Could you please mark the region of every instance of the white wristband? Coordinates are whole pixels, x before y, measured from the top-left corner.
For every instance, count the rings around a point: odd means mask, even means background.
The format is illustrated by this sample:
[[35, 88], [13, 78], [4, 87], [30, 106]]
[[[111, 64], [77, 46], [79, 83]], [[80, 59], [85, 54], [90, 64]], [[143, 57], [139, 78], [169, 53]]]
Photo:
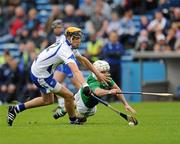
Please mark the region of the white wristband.
[[83, 82], [82, 87], [90, 86], [86, 83], [84, 83]]

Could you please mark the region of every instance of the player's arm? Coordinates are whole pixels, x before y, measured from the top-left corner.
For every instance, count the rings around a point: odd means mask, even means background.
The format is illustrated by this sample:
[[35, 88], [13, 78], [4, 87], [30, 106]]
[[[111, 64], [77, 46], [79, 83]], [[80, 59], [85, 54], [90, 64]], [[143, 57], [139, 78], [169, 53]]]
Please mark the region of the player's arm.
[[67, 64], [71, 70], [73, 74], [80, 83], [82, 86], [85, 82], [86, 84], [86, 82], [83, 76], [81, 71], [79, 69], [77, 65], [73, 62], [71, 62], [67, 63]]
[[89, 95], [91, 92], [91, 90], [89, 86], [86, 82], [83, 76], [81, 71], [79, 69], [77, 65], [73, 62], [69, 62], [68, 65], [70, 68], [72, 72], [75, 77], [79, 82], [82, 86], [84, 94]]
[[128, 103], [125, 98], [123, 94], [117, 94], [117, 92], [121, 92], [121, 90], [117, 84], [115, 82], [114, 85], [113, 85], [111, 90], [114, 90], [112, 89], [117, 90], [115, 94], [120, 101], [124, 104], [126, 110], [130, 112], [135, 114], [136, 112]]
[[115, 94], [114, 95], [117, 93], [117, 89], [105, 90], [106, 89], [96, 88], [94, 91], [95, 95], [99, 96], [100, 97], [106, 96], [111, 94]]
[[76, 57], [81, 64], [84, 65], [84, 66], [95, 74], [99, 81], [105, 82], [105, 83], [109, 81], [110, 79], [109, 75], [105, 75], [96, 70], [89, 60], [85, 57], [81, 55], [80, 55], [76, 56]]
[[94, 91], [95, 94], [100, 97], [108, 95], [113, 95], [117, 96], [117, 97], [121, 102], [122, 100], [122, 104], [123, 103], [126, 110], [131, 112], [132, 113], [136, 113], [136, 112], [128, 103], [125, 98], [123, 94], [117, 94], [117, 92], [121, 92], [121, 89], [117, 86], [118, 85], [114, 83], [113, 87], [111, 88], [113, 89], [107, 90], [99, 88], [96, 88]]

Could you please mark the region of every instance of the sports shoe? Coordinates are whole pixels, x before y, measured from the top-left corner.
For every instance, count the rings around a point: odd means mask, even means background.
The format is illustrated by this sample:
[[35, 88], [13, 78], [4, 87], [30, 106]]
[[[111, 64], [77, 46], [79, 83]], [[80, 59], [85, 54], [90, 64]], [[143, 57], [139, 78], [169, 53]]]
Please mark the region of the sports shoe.
[[7, 122], [9, 126], [12, 126], [13, 122], [16, 117], [16, 113], [15, 106], [9, 106], [8, 111]]
[[81, 117], [77, 118], [80, 123], [81, 124], [85, 123], [87, 120], [87, 118], [85, 117]]
[[87, 120], [87, 118], [86, 117], [82, 117], [80, 118], [76, 118], [76, 120], [74, 121], [70, 121], [70, 124], [75, 124], [80, 125], [84, 124]]
[[60, 107], [58, 108], [57, 109], [54, 115], [53, 114], [54, 119], [57, 119], [66, 115], [67, 112], [62, 108]]
[[80, 125], [81, 124], [77, 118], [75, 121], [71, 121], [70, 119], [70, 124], [76, 125]]

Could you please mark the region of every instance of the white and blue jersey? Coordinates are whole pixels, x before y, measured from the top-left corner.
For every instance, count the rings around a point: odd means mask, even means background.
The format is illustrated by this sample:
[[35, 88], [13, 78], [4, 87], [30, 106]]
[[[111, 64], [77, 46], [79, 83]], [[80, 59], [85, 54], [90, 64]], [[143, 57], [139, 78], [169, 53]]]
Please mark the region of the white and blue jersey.
[[40, 91], [44, 93], [48, 93], [52, 91], [55, 91], [59, 90], [60, 86], [60, 84], [54, 79], [53, 78], [53, 74], [56, 67], [63, 64], [67, 64], [70, 62], [76, 63], [75, 60], [75, 56], [72, 50], [72, 48], [70, 44], [66, 39], [65, 41], [57, 42], [45, 49], [39, 54], [37, 58], [33, 63], [31, 67], [31, 76], [32, 80], [40, 90]]
[[[73, 76], [73, 74], [71, 70], [67, 64], [61, 64], [63, 65], [59, 65], [56, 70], [61, 72], [65, 74], [70, 78], [74, 77]], [[61, 36], [56, 36], [56, 42], [61, 42], [65, 41], [65, 36], [63, 35], [59, 35]], [[74, 49], [73, 51], [75, 58], [77, 55], [78, 57], [80, 54], [77, 49]], [[76, 59], [76, 57], [75, 59], [75, 61], [78, 66], [78, 61]]]
[[[56, 69], [56, 70], [61, 72], [65, 74], [70, 78], [74, 77], [73, 76], [73, 74], [71, 70], [67, 64], [61, 64], [63, 65], [59, 65]], [[79, 64], [76, 58], [75, 59], [76, 55], [77, 56], [81, 54], [76, 50], [73, 50], [74, 55], [75, 57], [74, 57], [75, 61], [77, 65]]]

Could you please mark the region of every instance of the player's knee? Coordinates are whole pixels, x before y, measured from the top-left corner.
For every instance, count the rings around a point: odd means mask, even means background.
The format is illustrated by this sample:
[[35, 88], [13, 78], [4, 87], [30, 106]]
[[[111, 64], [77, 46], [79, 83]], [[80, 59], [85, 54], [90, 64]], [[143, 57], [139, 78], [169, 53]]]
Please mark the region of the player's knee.
[[63, 98], [67, 101], [74, 101], [74, 96], [72, 95], [67, 95]]

